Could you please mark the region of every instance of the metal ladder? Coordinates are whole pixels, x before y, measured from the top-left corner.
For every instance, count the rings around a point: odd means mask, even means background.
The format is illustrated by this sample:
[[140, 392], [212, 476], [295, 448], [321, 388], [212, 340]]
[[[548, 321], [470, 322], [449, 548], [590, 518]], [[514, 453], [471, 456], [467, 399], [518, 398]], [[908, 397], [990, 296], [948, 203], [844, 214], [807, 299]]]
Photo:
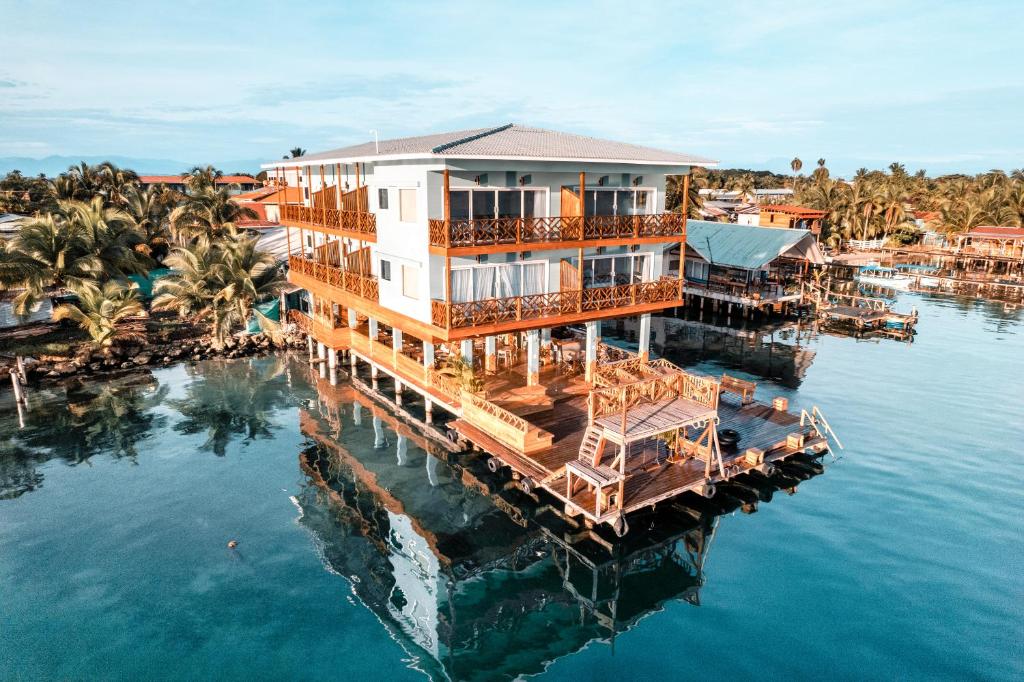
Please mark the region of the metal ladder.
[[[809, 413], [806, 409], [801, 409], [800, 425], [802, 427], [809, 423], [818, 435], [826, 440], [826, 442], [834, 442], [837, 447], [841, 450], [845, 449], [840, 440], [819, 408], [815, 404]], [[830, 446], [829, 453], [834, 461], [838, 460], [837, 459]]]

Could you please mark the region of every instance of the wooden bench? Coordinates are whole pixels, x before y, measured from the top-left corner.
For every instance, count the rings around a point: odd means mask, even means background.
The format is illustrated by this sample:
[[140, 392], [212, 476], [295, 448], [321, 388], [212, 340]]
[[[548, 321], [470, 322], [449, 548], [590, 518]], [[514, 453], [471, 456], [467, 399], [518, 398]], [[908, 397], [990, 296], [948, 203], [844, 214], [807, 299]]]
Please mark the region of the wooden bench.
[[598, 488], [602, 488], [617, 482], [622, 478], [622, 474], [617, 470], [604, 465], [600, 465], [595, 466], [590, 462], [583, 460], [574, 460], [566, 463], [566, 469], [567, 473], [571, 472], [575, 476]]
[[720, 386], [722, 391], [726, 391], [741, 396], [741, 405], [748, 405], [754, 401], [754, 395], [757, 383], [722, 374]]
[[604, 465], [595, 466], [590, 462], [580, 459], [567, 462], [565, 466], [567, 498], [571, 501], [576, 492], [576, 485], [577, 479], [582, 481], [595, 490], [593, 515], [598, 518], [606, 511], [613, 498], [617, 501], [620, 497], [621, 487], [609, 494], [605, 492], [605, 488], [618, 483], [624, 480], [624, 476], [617, 470]]

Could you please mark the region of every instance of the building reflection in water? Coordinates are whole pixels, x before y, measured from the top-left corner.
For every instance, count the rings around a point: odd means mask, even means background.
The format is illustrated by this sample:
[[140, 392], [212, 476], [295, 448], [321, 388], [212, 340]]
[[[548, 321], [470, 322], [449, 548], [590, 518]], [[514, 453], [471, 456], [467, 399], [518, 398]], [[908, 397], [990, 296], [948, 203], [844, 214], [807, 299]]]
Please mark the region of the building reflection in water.
[[[762, 379], [772, 379], [789, 388], [798, 388], [816, 356], [810, 342], [818, 335], [812, 325], [793, 321], [732, 325], [682, 317], [654, 316], [651, 321], [652, 349], [656, 354], [684, 367], [711, 360], [732, 370], [738, 370]], [[602, 328], [603, 339], [607, 342], [621, 341], [626, 345], [635, 344], [639, 330], [638, 318], [620, 318], [604, 324]]]
[[296, 502], [301, 511], [300, 523], [310, 531], [328, 569], [350, 580], [354, 594], [413, 656], [415, 665], [437, 679], [505, 679], [540, 672], [549, 662], [577, 651], [593, 640], [608, 641], [669, 601], [682, 600], [697, 606], [705, 579], [704, 566], [715, 535], [719, 515], [740, 508], [750, 512], [780, 489], [794, 490], [798, 482], [822, 472], [819, 462], [809, 459], [786, 464], [772, 477], [745, 477], [742, 483], [724, 485], [712, 501], [695, 498], [657, 510], [622, 540], [573, 524], [542, 499], [530, 497], [486, 468], [483, 457], [470, 453], [456, 455], [424, 433], [421, 425], [410, 425], [348, 383], [334, 387], [319, 381], [319, 397], [300, 412], [301, 427], [308, 440], [299, 461], [307, 480]]

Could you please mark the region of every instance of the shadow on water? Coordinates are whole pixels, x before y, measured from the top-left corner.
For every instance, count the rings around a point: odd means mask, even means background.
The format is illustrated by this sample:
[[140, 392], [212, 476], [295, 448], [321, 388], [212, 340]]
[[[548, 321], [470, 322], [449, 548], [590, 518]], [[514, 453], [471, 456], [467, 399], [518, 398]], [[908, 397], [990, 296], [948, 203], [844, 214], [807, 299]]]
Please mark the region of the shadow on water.
[[327, 569], [348, 579], [357, 598], [378, 617], [413, 659], [411, 665], [437, 679], [510, 679], [543, 671], [552, 662], [597, 641], [614, 643], [615, 637], [672, 600], [700, 605], [700, 589], [708, 578], [703, 569], [722, 515], [739, 509], [751, 513], [781, 490], [793, 493], [800, 482], [824, 472], [818, 459], [805, 458], [783, 465], [771, 478], [755, 474], [722, 486], [714, 498], [685, 497], [637, 519], [632, 532], [620, 541], [602, 529], [589, 529], [559, 514], [547, 499], [526, 497], [507, 477], [487, 471], [483, 454], [454, 454], [350, 384], [331, 387], [319, 381], [319, 398], [300, 414], [300, 427], [308, 442], [298, 458], [307, 481], [295, 501], [301, 512], [299, 522], [310, 531]]

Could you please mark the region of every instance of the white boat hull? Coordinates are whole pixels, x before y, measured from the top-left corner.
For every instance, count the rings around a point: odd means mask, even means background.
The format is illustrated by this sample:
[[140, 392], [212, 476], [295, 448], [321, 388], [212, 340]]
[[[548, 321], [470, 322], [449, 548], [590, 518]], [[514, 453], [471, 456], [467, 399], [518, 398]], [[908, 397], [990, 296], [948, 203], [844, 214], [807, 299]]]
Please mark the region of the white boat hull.
[[908, 290], [914, 280], [906, 276], [884, 277], [876, 277], [868, 275], [859, 275], [855, 278], [862, 283], [893, 289], [904, 290]]

